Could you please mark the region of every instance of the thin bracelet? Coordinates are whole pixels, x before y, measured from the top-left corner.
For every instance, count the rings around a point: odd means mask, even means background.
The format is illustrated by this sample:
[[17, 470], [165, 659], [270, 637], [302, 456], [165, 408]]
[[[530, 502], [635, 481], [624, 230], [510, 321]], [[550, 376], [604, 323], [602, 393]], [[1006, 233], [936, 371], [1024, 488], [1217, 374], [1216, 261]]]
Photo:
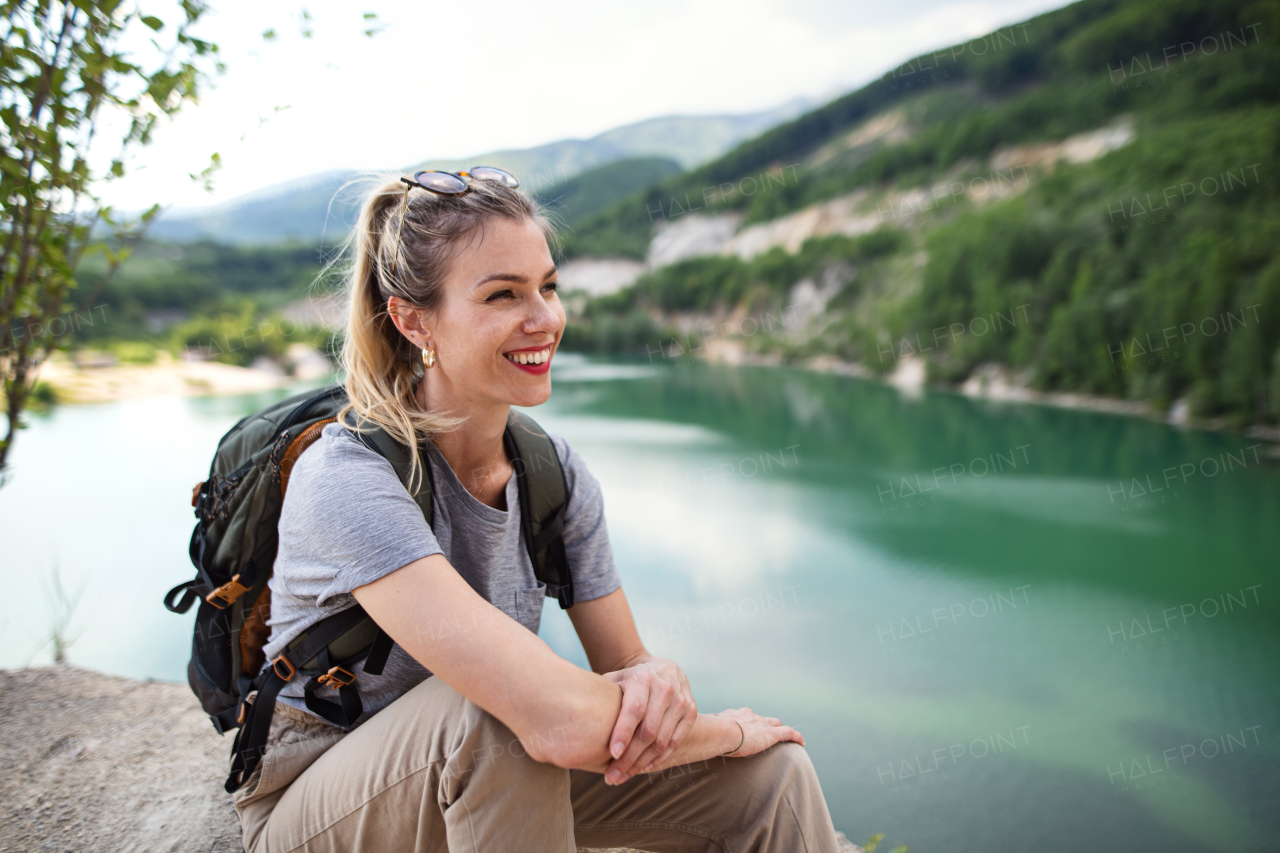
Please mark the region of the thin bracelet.
[[731, 718], [739, 727], [742, 734], [742, 738], [739, 745], [732, 750], [721, 755], [720, 757], [728, 756], [735, 752], [739, 751], [743, 746], [745, 742], [745, 730], [736, 719]]

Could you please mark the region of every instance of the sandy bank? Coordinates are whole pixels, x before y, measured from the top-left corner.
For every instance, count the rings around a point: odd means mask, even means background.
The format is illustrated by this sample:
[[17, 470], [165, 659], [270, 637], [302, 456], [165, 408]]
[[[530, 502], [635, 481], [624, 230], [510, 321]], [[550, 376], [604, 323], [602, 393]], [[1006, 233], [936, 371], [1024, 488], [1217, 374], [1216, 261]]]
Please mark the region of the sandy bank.
[[[186, 685], [135, 681], [65, 666], [0, 671], [0, 796], [5, 832], [0, 835], [0, 853], [41, 850], [114, 853], [242, 853], [239, 825], [229, 797], [222, 788], [230, 739], [217, 736]], [[590, 851], [581, 847], [579, 853], [639, 853], [635, 851]], [[860, 850], [844, 841], [844, 851]]]
[[241, 367], [210, 361], [186, 361], [174, 359], [162, 351], [153, 364], [123, 364], [99, 367], [80, 367], [62, 355], [54, 356], [41, 366], [37, 380], [49, 383], [54, 389], [60, 402], [75, 403], [93, 403], [159, 397], [236, 394], [253, 393], [283, 387], [294, 380], [280, 372]]

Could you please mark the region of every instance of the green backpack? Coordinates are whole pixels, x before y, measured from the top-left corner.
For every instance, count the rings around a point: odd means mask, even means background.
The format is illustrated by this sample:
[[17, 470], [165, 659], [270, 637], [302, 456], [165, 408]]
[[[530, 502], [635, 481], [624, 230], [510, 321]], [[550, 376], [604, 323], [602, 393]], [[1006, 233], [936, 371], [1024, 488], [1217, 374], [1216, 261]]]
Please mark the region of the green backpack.
[[[263, 648], [269, 638], [270, 591], [268, 587], [278, 545], [277, 525], [290, 472], [299, 457], [348, 402], [342, 386], [331, 386], [278, 402], [241, 420], [219, 441], [208, 479], [194, 487], [192, 501], [198, 521], [190, 542], [190, 556], [198, 575], [168, 591], [163, 603], [171, 612], [185, 613], [199, 600], [187, 680], [220, 734], [239, 727], [232, 754], [232, 770], [225, 787], [229, 793], [241, 787], [261, 758], [279, 690], [295, 678], [305, 679], [306, 707], [335, 725], [348, 731], [363, 711], [351, 668], [363, 660], [366, 674], [380, 675], [394, 643], [357, 604], [314, 624], [287, 645], [287, 649], [266, 667]], [[551, 440], [532, 419], [512, 409], [503, 439], [517, 476], [523, 536], [536, 575], [565, 610], [573, 605], [573, 586], [562, 537], [567, 488], [561, 464]], [[380, 430], [355, 434], [368, 447], [387, 459], [408, 489], [411, 466], [410, 450]], [[426, 478], [414, 498], [431, 525], [433, 486], [424, 441], [419, 450]], [[341, 703], [318, 699], [312, 694], [322, 685], [336, 689]]]

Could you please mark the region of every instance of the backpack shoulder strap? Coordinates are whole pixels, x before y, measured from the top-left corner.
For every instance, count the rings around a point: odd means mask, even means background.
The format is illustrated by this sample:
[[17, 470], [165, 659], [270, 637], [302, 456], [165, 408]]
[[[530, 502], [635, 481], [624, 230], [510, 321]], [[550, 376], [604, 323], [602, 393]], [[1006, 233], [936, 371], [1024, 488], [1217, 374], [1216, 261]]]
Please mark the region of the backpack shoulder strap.
[[573, 583], [563, 542], [563, 527], [568, 491], [562, 465], [551, 439], [533, 419], [512, 408], [503, 438], [517, 477], [524, 538], [536, 576], [558, 600], [562, 609], [569, 609], [574, 603]]
[[409, 448], [397, 441], [380, 428], [374, 426], [358, 431], [354, 428], [354, 419], [350, 412], [344, 424], [361, 443], [390, 462], [396, 474], [420, 508], [429, 526], [433, 524], [433, 512], [432, 497], [434, 489], [433, 477], [428, 454], [428, 441], [420, 441], [419, 454], [423, 475], [417, 493], [410, 489], [411, 457]]

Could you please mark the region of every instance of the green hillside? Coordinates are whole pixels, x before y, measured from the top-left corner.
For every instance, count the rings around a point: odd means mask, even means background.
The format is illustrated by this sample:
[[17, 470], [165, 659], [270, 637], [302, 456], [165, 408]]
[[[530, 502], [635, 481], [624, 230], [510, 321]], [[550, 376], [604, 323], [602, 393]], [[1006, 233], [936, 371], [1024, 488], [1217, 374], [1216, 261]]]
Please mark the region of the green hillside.
[[[791, 256], [780, 248], [747, 261], [732, 257], [687, 261], [649, 273], [631, 290], [587, 306], [571, 338], [590, 348], [617, 348], [660, 333], [652, 318], [676, 305], [712, 313], [741, 308], [780, 311], [794, 282], [846, 265], [852, 278], [808, 329], [746, 335], [744, 345], [798, 359], [829, 353], [887, 373], [906, 355], [920, 356], [933, 378], [960, 382], [986, 362], [1028, 373], [1034, 387], [1141, 399], [1163, 408], [1184, 397], [1196, 414], [1252, 423], [1280, 418], [1280, 216], [1275, 174], [1280, 126], [1280, 6], [1245, 0], [1087, 0], [982, 38], [918, 58], [844, 98], [751, 140], [710, 164], [667, 180], [580, 224], [568, 240], [567, 254], [644, 256], [654, 230], [654, 210], [673, 224], [694, 205], [712, 213], [736, 212], [744, 228], [852, 193], [895, 244], [867, 256], [866, 238], [830, 237]], [[1132, 129], [1133, 140], [1095, 159], [1036, 162], [1034, 148], [1022, 149], [1031, 164], [1000, 170], [995, 160], [1015, 146], [1045, 145], [1106, 127]], [[1008, 191], [976, 194], [978, 183]], [[978, 334], [982, 317], [993, 333]]]
[[611, 207], [621, 199], [631, 195], [681, 171], [680, 164], [667, 158], [651, 157], [621, 160], [592, 169], [568, 180], [536, 192], [536, 197], [554, 213], [559, 221], [571, 226], [594, 214]]
[[291, 244], [267, 247], [242, 247], [205, 242], [181, 245], [147, 241], [138, 245], [127, 262], [108, 280], [101, 256], [90, 256], [81, 268], [78, 300], [82, 308], [70, 330], [76, 347], [112, 349], [124, 360], [148, 359], [156, 349], [169, 349], [175, 354], [189, 346], [213, 350], [210, 341], [239, 341], [235, 349], [224, 344], [217, 360], [247, 366], [257, 355], [281, 355], [289, 344], [300, 340], [328, 346], [330, 333], [302, 322], [282, 320], [281, 310], [327, 286], [319, 277], [325, 256], [314, 246]]

